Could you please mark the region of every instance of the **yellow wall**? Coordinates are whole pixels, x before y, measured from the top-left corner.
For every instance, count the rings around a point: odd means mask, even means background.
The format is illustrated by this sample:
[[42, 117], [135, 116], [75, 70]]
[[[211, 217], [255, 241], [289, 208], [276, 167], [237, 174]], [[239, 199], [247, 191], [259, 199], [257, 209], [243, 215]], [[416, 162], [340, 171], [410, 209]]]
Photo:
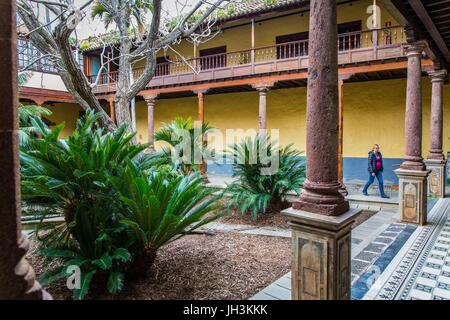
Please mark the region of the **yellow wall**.
[[[404, 121], [406, 86], [406, 79], [377, 81], [344, 84], [344, 157], [365, 157], [372, 144], [379, 143], [386, 158], [401, 158], [404, 153]], [[269, 91], [267, 102], [267, 121], [268, 129], [280, 129], [280, 144], [285, 145], [292, 142], [298, 150], [305, 150], [305, 140], [306, 88], [283, 89]], [[225, 134], [226, 129], [258, 129], [258, 92], [205, 95], [205, 120]], [[186, 98], [157, 100], [155, 108], [155, 130], [159, 129], [163, 122], [169, 122], [178, 116], [197, 118], [197, 97]], [[56, 123], [65, 122], [65, 128], [61, 134], [64, 138], [74, 130], [79, 112], [81, 108], [74, 104], [60, 104], [47, 107], [54, 113], [47, 118]], [[423, 156], [428, 155], [429, 143], [431, 89], [430, 79], [423, 77]], [[450, 85], [445, 85], [444, 90], [444, 152], [450, 151]], [[141, 101], [136, 105], [137, 119], [137, 137], [139, 142], [147, 142], [147, 111], [145, 103]], [[218, 150], [222, 150], [224, 146], [217, 143]]]
[[[379, 143], [386, 158], [401, 158], [404, 153], [404, 121], [406, 86], [406, 79], [351, 83], [345, 83], [344, 88], [344, 157], [365, 157], [368, 151], [374, 143]], [[306, 88], [287, 89], [273, 90], [269, 92], [267, 103], [267, 119], [268, 129], [280, 129], [280, 141], [282, 145], [293, 143], [298, 150], [305, 150], [305, 140]], [[205, 120], [224, 133], [226, 129], [258, 129], [258, 94], [254, 92], [241, 93], [205, 95]], [[162, 122], [169, 122], [177, 116], [190, 116], [195, 119], [197, 112], [197, 100], [195, 96], [190, 98], [158, 100], [155, 107], [155, 130], [161, 127]], [[429, 145], [429, 132], [431, 93], [431, 86], [428, 78], [423, 77], [423, 155], [427, 156]], [[140, 101], [137, 105], [137, 117], [138, 141], [147, 142], [147, 113], [145, 103]], [[445, 100], [444, 135], [444, 151], [450, 151], [450, 125], [450, 86], [446, 85], [444, 91]], [[222, 149], [222, 145], [218, 143], [217, 148]]]
[[55, 103], [53, 106], [43, 105], [52, 111], [52, 115], [46, 118], [57, 124], [64, 122], [65, 126], [61, 133], [61, 137], [66, 137], [74, 131], [76, 127], [76, 122], [78, 118], [79, 112], [83, 109], [76, 104], [68, 103]]

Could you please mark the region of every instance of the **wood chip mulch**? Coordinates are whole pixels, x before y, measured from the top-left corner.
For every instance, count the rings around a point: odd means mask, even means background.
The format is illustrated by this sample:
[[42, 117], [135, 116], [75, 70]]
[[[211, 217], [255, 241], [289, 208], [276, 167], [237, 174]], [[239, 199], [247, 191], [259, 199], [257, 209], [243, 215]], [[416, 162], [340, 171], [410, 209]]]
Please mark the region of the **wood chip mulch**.
[[[235, 211], [231, 211], [229, 214], [218, 219], [215, 221], [227, 224], [234, 224], [236, 225], [241, 224], [250, 225], [258, 227], [269, 227], [285, 229], [289, 229], [288, 222], [287, 218], [279, 212], [269, 213], [258, 215], [257, 219], [253, 220], [250, 214], [243, 215]], [[377, 213], [378, 212], [372, 211], [368, 211], [364, 210], [357, 218], [352, 226], [354, 228], [361, 224]]]
[[[87, 298], [91, 299], [142, 299], [154, 300], [173, 299], [206, 299], [237, 300], [249, 298], [280, 277], [290, 271], [291, 255], [291, 240], [288, 238], [247, 235], [229, 232], [219, 232], [211, 234], [195, 234], [184, 237], [161, 248], [158, 253], [157, 259], [145, 278], [138, 280], [125, 280], [125, 289], [118, 295], [112, 295], [95, 289]], [[279, 213], [270, 213], [259, 216], [255, 222], [250, 215], [244, 215], [234, 212], [217, 220], [222, 223], [251, 225], [261, 227], [272, 227], [288, 229], [286, 217]], [[58, 265], [59, 261], [48, 261], [37, 255], [34, 241], [30, 239], [31, 248], [26, 256], [38, 276], [52, 266]], [[52, 284], [46, 288], [52, 295], [54, 299], [71, 299], [71, 292], [67, 289], [65, 280], [61, 280]], [[363, 211], [354, 223], [353, 228], [367, 220], [377, 212]]]
[[[291, 244], [290, 239], [282, 238], [246, 235], [231, 233], [217, 233], [213, 235], [204, 235], [198, 234], [186, 236], [161, 248], [154, 265], [149, 271], [147, 277], [143, 279], [125, 282], [125, 289], [118, 295], [112, 295], [105, 293], [92, 295], [88, 298], [103, 299], [147, 299], [151, 300], [166, 299], [245, 299], [249, 298], [280, 277], [290, 271], [291, 255]], [[56, 299], [69, 299], [71, 295], [65, 287], [65, 281], [60, 281], [46, 288]], [[38, 274], [45, 268], [31, 251], [29, 257]]]
[[229, 214], [218, 219], [215, 221], [227, 224], [242, 224], [255, 226], [260, 227], [269, 227], [285, 229], [289, 229], [287, 219], [284, 215], [279, 212], [267, 213], [258, 215], [257, 219], [253, 221], [251, 214], [241, 214], [236, 211], [231, 211]]

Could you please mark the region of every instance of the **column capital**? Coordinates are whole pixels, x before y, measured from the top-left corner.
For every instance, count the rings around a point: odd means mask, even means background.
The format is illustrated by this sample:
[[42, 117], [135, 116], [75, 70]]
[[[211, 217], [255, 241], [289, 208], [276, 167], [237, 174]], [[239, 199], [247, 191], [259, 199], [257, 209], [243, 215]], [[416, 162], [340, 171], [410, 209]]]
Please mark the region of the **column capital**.
[[345, 81], [350, 79], [356, 74], [352, 73], [349, 73], [351, 74], [339, 74], [338, 76], [338, 80], [341, 81]]
[[253, 88], [260, 92], [266, 92], [275, 85], [275, 82], [260, 82], [262, 83], [258, 83], [252, 84], [252, 88]]
[[428, 74], [431, 80], [431, 82], [444, 82], [446, 78], [448, 75], [447, 71], [444, 69], [440, 70], [437, 70], [429, 71]]
[[148, 103], [153, 103], [156, 99], [158, 97], [158, 93], [149, 93], [145, 94], [141, 94], [141, 97]]
[[417, 42], [410, 43], [404, 46], [404, 50], [408, 58], [409, 57], [421, 55], [425, 49], [427, 45], [428, 44], [424, 41], [415, 41]]
[[206, 94], [208, 91], [208, 89], [195, 89], [197, 90], [192, 90], [193, 93], [198, 95], [199, 94]]

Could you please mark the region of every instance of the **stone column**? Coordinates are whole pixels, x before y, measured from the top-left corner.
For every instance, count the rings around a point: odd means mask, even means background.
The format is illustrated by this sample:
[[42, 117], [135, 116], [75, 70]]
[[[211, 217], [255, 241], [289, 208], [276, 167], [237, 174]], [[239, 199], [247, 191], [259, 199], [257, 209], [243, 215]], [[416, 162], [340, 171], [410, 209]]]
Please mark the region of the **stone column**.
[[343, 99], [343, 95], [344, 79], [350, 78], [350, 76], [345, 76], [343, 77], [339, 77], [339, 89], [338, 94], [339, 98], [339, 102], [338, 131], [338, 180], [340, 184], [340, 189], [339, 187], [340, 192], [343, 196], [347, 196], [348, 192], [344, 183], [343, 170], [343, 134], [344, 130], [343, 125], [343, 121], [344, 117], [343, 116], [344, 112]]
[[446, 70], [430, 71], [429, 74], [432, 84], [431, 116], [430, 131], [430, 147], [429, 154], [425, 162], [427, 169], [431, 170], [430, 176], [428, 178], [428, 193], [436, 197], [442, 198], [445, 197], [445, 188], [446, 160], [442, 150], [443, 140], [443, 87], [447, 74]]
[[147, 94], [142, 96], [146, 102], [147, 103], [148, 115], [148, 140], [149, 146], [146, 150], [147, 153], [152, 152], [155, 150], [154, 145], [154, 108], [157, 96], [159, 95], [155, 94]]
[[258, 90], [259, 94], [259, 133], [262, 134], [266, 133], [267, 121], [266, 115], [267, 109], [267, 88], [261, 88]]
[[[202, 89], [204, 90], [196, 90], [193, 92], [197, 94], [198, 102], [198, 117], [197, 121], [199, 121], [203, 126], [204, 122], [204, 95], [207, 91], [207, 89]], [[207, 182], [207, 175], [206, 177], [207, 169], [207, 164], [206, 160], [203, 159], [201, 164], [200, 165], [200, 171], [204, 178], [205, 182]], [[206, 138], [207, 137], [202, 135], [201, 140], [201, 145], [204, 146]]]
[[406, 108], [405, 117], [405, 154], [404, 161], [401, 165], [395, 172], [399, 178], [399, 208], [401, 221], [405, 222], [421, 224], [422, 225], [426, 223], [427, 189], [427, 177], [429, 172], [425, 167], [421, 153], [422, 151], [422, 94], [421, 79], [422, 75], [421, 60], [422, 55], [425, 45], [421, 42], [410, 43], [405, 49], [408, 59]]
[[42, 290], [39, 283], [35, 281], [35, 273], [24, 257], [29, 247], [28, 239], [22, 234], [21, 226], [19, 158], [18, 135], [18, 120], [17, 109], [18, 99], [17, 92], [18, 88], [16, 62], [17, 43], [16, 34], [16, 8], [14, 0], [5, 0], [0, 2], [0, 54], [2, 58], [0, 70], [4, 81], [0, 87], [0, 109], [2, 113], [0, 119], [0, 180], [2, 184], [2, 190], [0, 197], [0, 299], [51, 299], [48, 293]]
[[307, 104], [306, 143], [307, 173], [301, 196], [290, 209], [283, 211], [288, 218], [292, 231], [293, 254], [292, 267], [292, 299], [301, 300], [311, 299], [326, 300], [350, 299], [351, 281], [350, 259], [351, 255], [351, 225], [360, 211], [352, 209], [339, 191], [340, 185], [338, 178], [338, 90], [337, 6], [336, 1], [310, 0], [309, 70]]
[[252, 86], [259, 92], [259, 113], [258, 124], [259, 134], [266, 134], [267, 124], [267, 94], [269, 90], [274, 84], [275, 83], [260, 83], [262, 84], [257, 84]]

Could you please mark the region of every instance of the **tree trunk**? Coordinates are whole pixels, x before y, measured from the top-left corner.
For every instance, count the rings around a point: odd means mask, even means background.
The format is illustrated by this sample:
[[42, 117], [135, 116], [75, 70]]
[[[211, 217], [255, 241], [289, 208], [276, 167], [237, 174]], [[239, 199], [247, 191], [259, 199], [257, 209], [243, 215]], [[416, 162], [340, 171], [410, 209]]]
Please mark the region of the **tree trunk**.
[[54, 30], [52, 35], [44, 29], [37, 18], [33, 13], [32, 7], [23, 2], [18, 8], [18, 12], [24, 22], [25, 26], [30, 30], [37, 30], [31, 34], [30, 37], [33, 43], [39, 50], [45, 54], [59, 55], [61, 59], [60, 62], [60, 69], [59, 73], [63, 82], [67, 89], [84, 110], [92, 109], [101, 114], [100, 124], [109, 131], [113, 131], [116, 127], [107, 114], [101, 106], [98, 100], [93, 93], [91, 87], [73, 55], [72, 48], [69, 42], [70, 35], [73, 30], [69, 29], [63, 17], [61, 22]]
[[128, 124], [128, 130], [131, 131], [130, 101], [128, 97], [128, 93], [131, 85], [130, 80], [131, 65], [129, 56], [131, 49], [131, 41], [128, 34], [128, 24], [129, 16], [127, 16], [127, 12], [122, 12], [118, 22], [116, 21], [119, 31], [121, 40], [120, 41], [120, 51], [118, 75], [118, 79], [116, 85], [116, 99], [115, 108], [117, 125], [120, 126], [124, 124]]
[[143, 254], [135, 259], [128, 269], [127, 272], [127, 277], [131, 278], [132, 279], [136, 279], [144, 277], [153, 264], [156, 258], [157, 250], [155, 249], [145, 249]]

